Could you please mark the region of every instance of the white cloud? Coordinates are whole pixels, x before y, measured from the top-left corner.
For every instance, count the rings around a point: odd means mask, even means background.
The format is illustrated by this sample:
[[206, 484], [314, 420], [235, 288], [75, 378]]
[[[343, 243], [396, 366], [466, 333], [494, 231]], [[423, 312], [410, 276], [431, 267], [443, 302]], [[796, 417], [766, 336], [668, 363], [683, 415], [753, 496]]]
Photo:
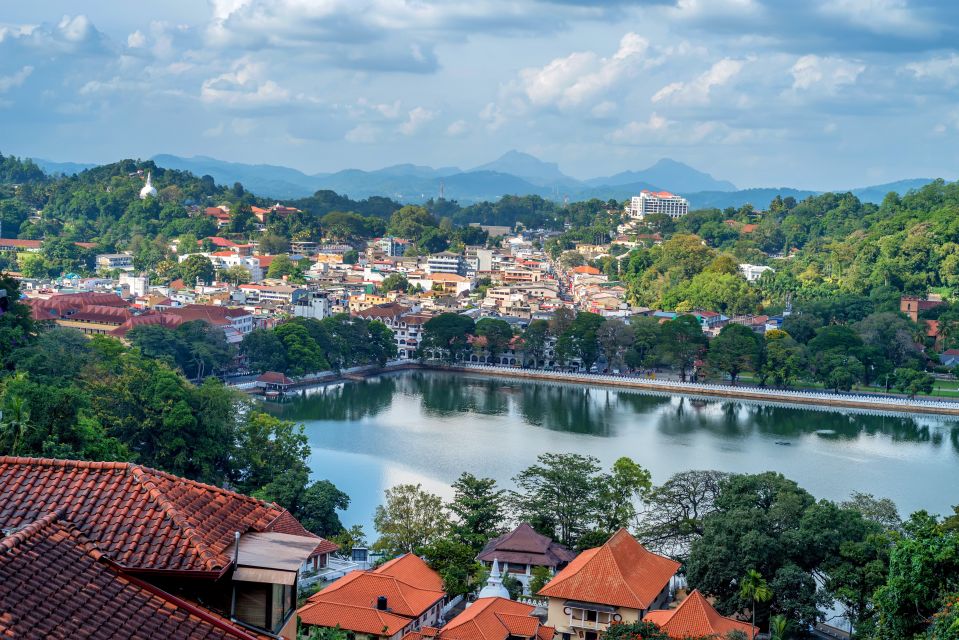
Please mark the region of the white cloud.
[[637, 70], [651, 63], [645, 56], [649, 47], [648, 41], [635, 33], [627, 33], [621, 39], [617, 50], [611, 57], [601, 57], [593, 51], [575, 52], [563, 58], [557, 58], [540, 68], [528, 68], [520, 71], [520, 83], [526, 99], [534, 106], [554, 106], [564, 110], [587, 105], [633, 75]]
[[941, 83], [948, 88], [959, 86], [959, 54], [954, 53], [948, 56], [934, 58], [924, 61], [909, 63], [904, 66], [905, 71], [912, 74], [916, 78], [922, 80], [933, 80]]
[[666, 101], [676, 104], [705, 104], [709, 102], [710, 94], [713, 89], [728, 84], [742, 69], [745, 62], [728, 58], [724, 58], [716, 63], [707, 71], [688, 82], [674, 82], [667, 85], [654, 94], [651, 100], [655, 103]]
[[131, 48], [142, 48], [146, 46], [147, 42], [146, 36], [139, 30], [136, 30], [128, 35], [127, 42], [127, 46]]
[[399, 130], [403, 135], [410, 136], [414, 134], [418, 131], [426, 124], [431, 121], [436, 117], [436, 113], [427, 109], [418, 106], [409, 111], [407, 116], [407, 120], [399, 126]]
[[13, 88], [21, 86], [34, 71], [34, 66], [26, 65], [14, 74], [7, 76], [0, 76], [0, 94]]
[[661, 142], [664, 134], [677, 123], [670, 121], [654, 112], [645, 122], [634, 121], [630, 122], [610, 133], [606, 138], [611, 142], [622, 144], [640, 145]]
[[368, 123], [360, 123], [345, 134], [344, 139], [350, 143], [371, 144], [377, 142], [379, 135], [379, 129]]
[[485, 122], [488, 130], [493, 131], [497, 130], [506, 122], [506, 118], [499, 106], [494, 103], [490, 102], [480, 111], [479, 116], [480, 119]]
[[851, 24], [879, 34], [891, 34], [930, 35], [938, 30], [935, 26], [923, 20], [912, 11], [907, 0], [819, 0], [818, 11], [827, 19], [841, 18]]
[[446, 130], [446, 135], [452, 137], [459, 137], [465, 135], [469, 130], [469, 124], [464, 120], [458, 120], [449, 124]]
[[206, 103], [230, 107], [247, 108], [284, 104], [290, 100], [290, 93], [278, 85], [275, 81], [265, 78], [265, 68], [263, 64], [249, 59], [243, 59], [234, 63], [232, 70], [204, 81], [201, 90], [201, 99]]
[[805, 91], [812, 90], [826, 94], [832, 94], [841, 86], [854, 84], [867, 67], [862, 62], [847, 60], [836, 57], [822, 57], [815, 55], [806, 55], [799, 58], [792, 67], [790, 71], [793, 77], [792, 91]]
[[635, 146], [663, 146], [667, 147], [703, 145], [707, 144], [730, 145], [740, 144], [755, 140], [760, 136], [779, 136], [781, 132], [768, 130], [763, 131], [733, 127], [723, 122], [712, 120], [696, 122], [682, 122], [668, 119], [654, 112], [646, 121], [632, 121], [606, 135], [606, 140], [613, 144]]

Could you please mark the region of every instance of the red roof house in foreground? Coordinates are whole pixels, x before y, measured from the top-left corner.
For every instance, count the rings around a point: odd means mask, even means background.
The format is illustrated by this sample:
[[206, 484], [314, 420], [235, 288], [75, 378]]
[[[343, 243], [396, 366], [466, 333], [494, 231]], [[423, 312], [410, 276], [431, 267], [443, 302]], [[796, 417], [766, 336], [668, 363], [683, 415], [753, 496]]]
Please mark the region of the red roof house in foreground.
[[[38, 637], [34, 630], [38, 614], [53, 628], [66, 631], [40, 635], [44, 637], [129, 638], [178, 638], [257, 637], [257, 633], [270, 633], [286, 638], [294, 638], [296, 581], [300, 567], [315, 555], [336, 550], [336, 546], [306, 531], [289, 513], [278, 505], [134, 464], [9, 457], [0, 457], [0, 614], [0, 637]], [[140, 636], [123, 626], [129, 620], [137, 622]], [[127, 600], [142, 604], [135, 616]], [[67, 633], [72, 628], [82, 628], [83, 632]], [[29, 588], [15, 588], [16, 584], [33, 585]], [[181, 627], [169, 626], [179, 619]]]
[[652, 611], [645, 616], [644, 621], [652, 622], [668, 633], [670, 637], [679, 640], [691, 637], [724, 637], [732, 631], [739, 631], [745, 634], [747, 638], [754, 638], [759, 629], [749, 623], [722, 616], [715, 609], [698, 590], [694, 590], [676, 609]]
[[371, 638], [387, 638], [398, 640], [406, 633], [437, 624], [446, 596], [443, 590], [442, 578], [421, 559], [414, 554], [406, 554], [370, 571], [353, 571], [312, 596], [298, 612], [302, 625], [333, 628], [338, 626], [349, 633], [366, 635]]

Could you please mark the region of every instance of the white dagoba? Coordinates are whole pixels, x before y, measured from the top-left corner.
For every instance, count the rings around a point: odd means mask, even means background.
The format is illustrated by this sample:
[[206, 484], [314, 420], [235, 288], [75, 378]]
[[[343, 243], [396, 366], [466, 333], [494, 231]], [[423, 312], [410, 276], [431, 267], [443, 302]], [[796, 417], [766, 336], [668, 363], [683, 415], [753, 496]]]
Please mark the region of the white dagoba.
[[494, 558], [493, 565], [486, 584], [478, 594], [478, 598], [500, 597], [501, 598], [510, 599], [510, 595], [507, 589], [503, 586], [501, 573], [499, 569], [498, 560]]
[[152, 172], [148, 172], [146, 183], [144, 187], [140, 191], [139, 196], [142, 201], [150, 197], [157, 197], [157, 192], [156, 188], [152, 184]]

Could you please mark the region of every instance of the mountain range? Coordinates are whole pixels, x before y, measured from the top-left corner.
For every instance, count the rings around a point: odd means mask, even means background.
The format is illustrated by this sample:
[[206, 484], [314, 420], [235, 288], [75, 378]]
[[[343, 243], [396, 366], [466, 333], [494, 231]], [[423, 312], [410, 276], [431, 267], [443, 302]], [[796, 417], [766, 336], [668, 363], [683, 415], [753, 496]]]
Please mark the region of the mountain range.
[[[229, 162], [205, 156], [184, 157], [162, 154], [151, 158], [160, 167], [189, 171], [199, 176], [210, 175], [219, 184], [242, 183], [248, 190], [261, 196], [280, 199], [296, 199], [326, 189], [358, 200], [372, 196], [386, 196], [405, 203], [418, 203], [440, 196], [466, 204], [486, 200], [495, 200], [504, 195], [537, 195], [556, 200], [567, 198], [572, 201], [594, 198], [623, 200], [645, 189], [672, 191], [689, 199], [691, 208], [738, 207], [748, 203], [763, 209], [777, 194], [802, 199], [820, 192], [786, 187], [739, 189], [731, 182], [718, 179], [681, 162], [664, 158], [647, 168], [582, 180], [565, 175], [556, 163], [543, 161], [531, 155], [513, 150], [490, 162], [465, 170], [453, 166], [436, 168], [411, 164], [401, 164], [370, 171], [347, 169], [331, 173], [308, 174], [286, 166]], [[879, 203], [890, 190], [901, 194], [927, 184], [931, 179], [919, 178], [849, 190], [862, 200]], [[48, 173], [72, 174], [93, 166], [79, 163], [60, 163], [34, 159]]]

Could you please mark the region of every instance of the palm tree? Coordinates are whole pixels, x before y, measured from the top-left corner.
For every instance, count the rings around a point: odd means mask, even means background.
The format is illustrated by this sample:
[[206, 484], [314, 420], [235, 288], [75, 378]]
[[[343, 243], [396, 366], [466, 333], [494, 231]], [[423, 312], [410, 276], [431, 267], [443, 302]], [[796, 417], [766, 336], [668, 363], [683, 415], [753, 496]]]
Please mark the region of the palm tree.
[[772, 616], [770, 620], [770, 640], [786, 640], [791, 626], [790, 621], [783, 615]]
[[752, 601], [751, 614], [752, 612], [753, 638], [755, 638], [755, 628], [756, 606], [758, 602], [768, 602], [772, 597], [772, 591], [769, 587], [766, 581], [760, 573], [754, 569], [750, 569], [742, 581], [740, 587], [740, 596], [744, 598]]

